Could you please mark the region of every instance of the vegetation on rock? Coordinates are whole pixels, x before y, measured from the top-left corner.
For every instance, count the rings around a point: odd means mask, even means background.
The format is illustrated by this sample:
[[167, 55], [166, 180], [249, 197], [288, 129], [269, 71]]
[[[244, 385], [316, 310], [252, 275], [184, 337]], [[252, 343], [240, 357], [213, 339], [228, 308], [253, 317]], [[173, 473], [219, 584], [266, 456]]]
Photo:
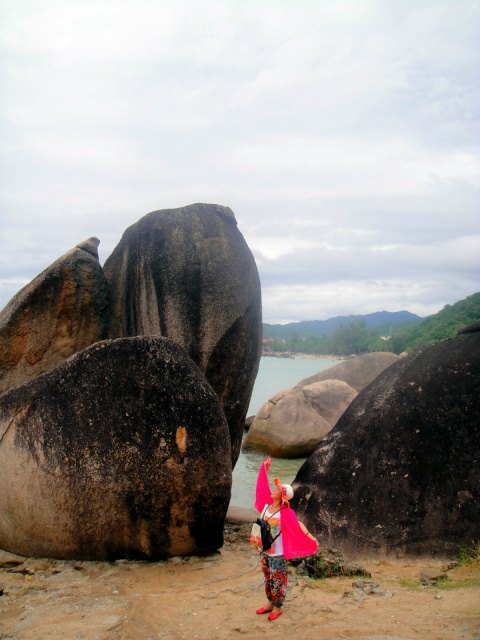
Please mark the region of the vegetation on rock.
[[340, 551], [336, 549], [319, 550], [315, 555], [304, 558], [300, 560], [295, 560], [291, 562], [296, 568], [296, 574], [306, 576], [316, 579], [327, 578], [337, 576], [358, 576], [371, 578], [371, 574], [366, 569], [359, 565], [346, 561]]

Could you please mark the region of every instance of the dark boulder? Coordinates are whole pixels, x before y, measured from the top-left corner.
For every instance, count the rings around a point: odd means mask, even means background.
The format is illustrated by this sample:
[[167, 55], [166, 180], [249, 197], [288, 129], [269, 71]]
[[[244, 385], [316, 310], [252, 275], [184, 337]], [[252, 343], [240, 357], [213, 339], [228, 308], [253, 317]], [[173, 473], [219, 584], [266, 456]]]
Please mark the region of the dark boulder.
[[98, 259], [97, 249], [99, 242], [97, 238], [90, 238], [69, 251], [40, 274], [12, 298], [0, 314], [0, 394], [20, 385], [53, 368], [70, 356], [104, 337], [108, 308], [108, 286]]
[[480, 334], [477, 327], [453, 338], [430, 346], [403, 358], [387, 369], [357, 396], [338, 422], [300, 469], [294, 483], [296, 493], [293, 501], [299, 516], [324, 544], [340, 544], [344, 546], [418, 553], [448, 553], [480, 539], [480, 351]]
[[108, 334], [111, 338], [140, 335], [166, 335], [181, 346], [200, 367], [220, 399], [229, 425], [233, 464], [238, 459], [246, 415], [261, 353], [261, 298], [259, 277], [254, 259], [237, 226], [234, 214], [229, 208], [210, 204], [196, 204], [177, 209], [154, 211], [127, 229], [120, 242], [103, 267], [110, 286], [112, 301], [112, 316]]
[[138, 337], [99, 342], [73, 356], [56, 369], [0, 396], [0, 548], [26, 556], [87, 559], [152, 558], [214, 551], [223, 544], [223, 524], [230, 497], [231, 473], [228, 426], [217, 398], [200, 370], [174, 342], [161, 337]]

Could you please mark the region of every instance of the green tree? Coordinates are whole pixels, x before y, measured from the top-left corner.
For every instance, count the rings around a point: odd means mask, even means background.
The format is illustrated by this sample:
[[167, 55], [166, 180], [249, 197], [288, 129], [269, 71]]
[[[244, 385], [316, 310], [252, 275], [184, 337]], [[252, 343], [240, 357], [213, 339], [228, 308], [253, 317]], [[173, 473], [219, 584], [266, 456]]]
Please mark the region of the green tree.
[[369, 335], [365, 320], [355, 320], [347, 325], [341, 325], [334, 333], [332, 337], [333, 341], [334, 353], [340, 355], [360, 354], [368, 351], [369, 339]]

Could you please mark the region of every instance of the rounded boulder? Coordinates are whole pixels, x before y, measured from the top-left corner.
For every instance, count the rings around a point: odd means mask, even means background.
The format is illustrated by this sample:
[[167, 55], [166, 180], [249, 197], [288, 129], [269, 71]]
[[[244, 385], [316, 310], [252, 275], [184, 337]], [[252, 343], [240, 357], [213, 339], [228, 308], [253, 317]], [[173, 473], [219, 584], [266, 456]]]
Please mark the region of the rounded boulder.
[[0, 394], [19, 386], [41, 374], [52, 369], [78, 351], [103, 338], [108, 315], [108, 285], [99, 262], [97, 248], [100, 241], [96, 238], [91, 238], [67, 252], [41, 273], [13, 297], [0, 314]]
[[211, 552], [223, 545], [223, 524], [230, 497], [231, 473], [228, 426], [216, 396], [200, 370], [174, 342], [161, 337], [137, 337], [98, 342], [73, 356], [53, 370], [3, 395], [0, 402], [0, 548], [26, 556], [86, 559], [151, 558]]
[[160, 335], [169, 337], [182, 347], [199, 366], [217, 394], [229, 424], [232, 462], [236, 462], [240, 449], [246, 415], [260, 359], [262, 330], [260, 281], [254, 258], [237, 226], [233, 210], [219, 205], [199, 203], [185, 207], [151, 212], [126, 230], [120, 242], [106, 262], [104, 269], [111, 290], [112, 310], [108, 336], [112, 338], [140, 335]]
[[244, 450], [253, 449], [261, 450], [272, 456], [284, 458], [304, 457], [313, 452], [321, 440], [332, 428], [340, 416], [358, 393], [346, 383], [339, 380], [326, 380], [304, 386], [300, 389], [288, 390], [277, 394], [264, 404], [256, 416], [244, 440], [243, 446]]
[[305, 457], [312, 453], [327, 433], [333, 428], [340, 417], [360, 391], [369, 384], [383, 371], [399, 359], [397, 355], [386, 352], [376, 352], [350, 358], [323, 371], [302, 380], [291, 389], [279, 392], [264, 404], [255, 419], [243, 444], [244, 450], [257, 449], [276, 457]]

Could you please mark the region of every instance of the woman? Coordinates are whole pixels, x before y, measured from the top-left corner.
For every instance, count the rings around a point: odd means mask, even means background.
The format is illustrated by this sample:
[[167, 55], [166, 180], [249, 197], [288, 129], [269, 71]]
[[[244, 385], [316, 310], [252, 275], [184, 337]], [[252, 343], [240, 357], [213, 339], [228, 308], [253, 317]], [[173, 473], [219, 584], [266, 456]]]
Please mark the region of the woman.
[[278, 478], [274, 478], [275, 488], [271, 493], [267, 474], [272, 460], [268, 457], [261, 465], [257, 479], [255, 507], [270, 526], [274, 541], [270, 549], [261, 552], [262, 569], [264, 574], [265, 592], [268, 600], [267, 605], [257, 609], [256, 614], [268, 614], [268, 620], [273, 621], [282, 614], [282, 607], [285, 599], [288, 575], [287, 560], [314, 554], [318, 548], [318, 542], [297, 519], [288, 502], [293, 496], [293, 488], [289, 485], [281, 484]]

